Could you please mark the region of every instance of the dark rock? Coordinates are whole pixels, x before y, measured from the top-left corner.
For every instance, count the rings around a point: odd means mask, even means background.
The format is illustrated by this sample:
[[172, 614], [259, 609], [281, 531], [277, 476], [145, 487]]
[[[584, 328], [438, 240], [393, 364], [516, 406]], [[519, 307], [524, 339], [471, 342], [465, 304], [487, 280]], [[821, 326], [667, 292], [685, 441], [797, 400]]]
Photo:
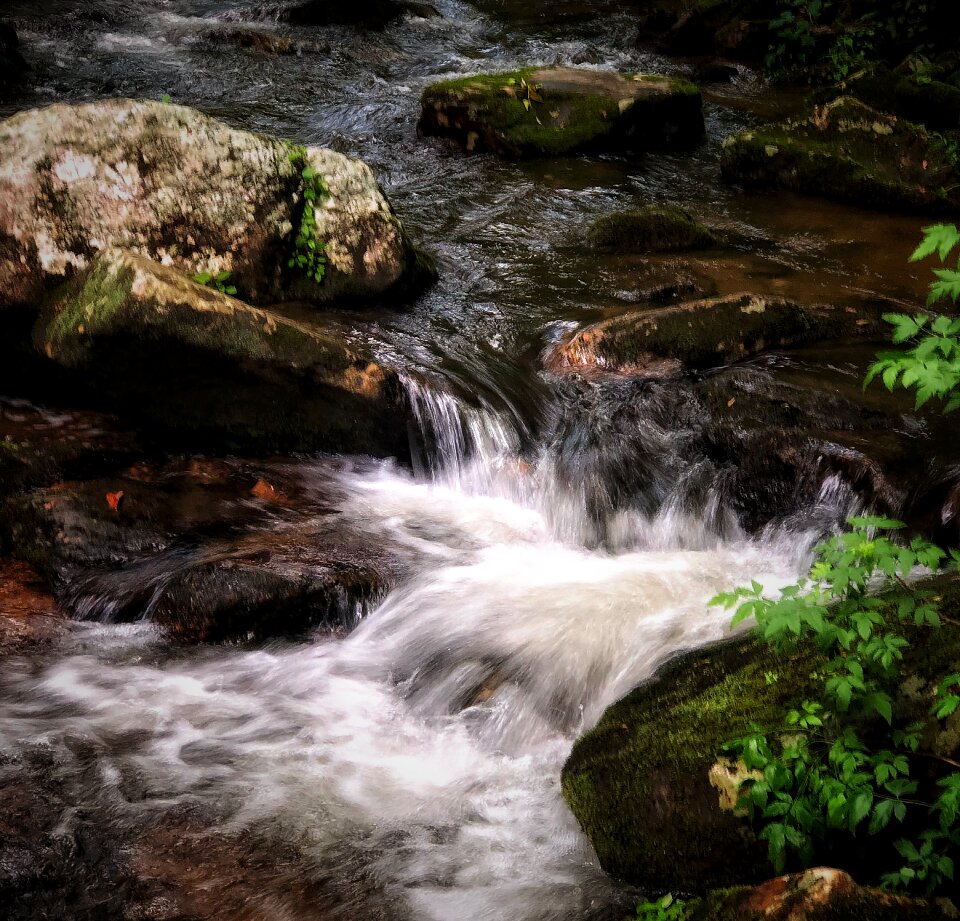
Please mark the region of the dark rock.
[[858, 886], [849, 874], [831, 868], [819, 867], [798, 874], [771, 879], [755, 887], [737, 887], [712, 893], [706, 898], [689, 906], [689, 921], [836, 921], [840, 919], [860, 919], [872, 921], [944, 921], [949, 916], [936, 905], [926, 901], [893, 894], [877, 889]]
[[738, 77], [739, 71], [736, 66], [722, 61], [715, 60], [698, 65], [695, 70], [695, 78], [699, 83], [714, 84], [725, 84], [730, 83]]
[[876, 111], [851, 97], [843, 97], [815, 110], [807, 120], [785, 122], [731, 136], [724, 141], [721, 165], [724, 178], [751, 186], [782, 188], [879, 209], [954, 215], [960, 208], [960, 182], [955, 161], [941, 140], [919, 127]]
[[[705, 893], [712, 888], [759, 883], [768, 873], [766, 850], [736, 807], [736, 792], [746, 775], [745, 768], [721, 755], [724, 743], [743, 734], [751, 723], [772, 729], [781, 726], [784, 713], [815, 692], [814, 674], [823, 658], [807, 647], [781, 654], [749, 637], [679, 657], [662, 668], [655, 677], [609, 708], [596, 726], [577, 741], [562, 774], [563, 794], [591, 841], [605, 870], [625, 880], [658, 891]], [[908, 628], [910, 643], [903, 669], [905, 691], [894, 705], [899, 718], [927, 720], [928, 698], [942, 675], [952, 671], [960, 648], [960, 629], [947, 625], [937, 632]], [[888, 836], [879, 835], [854, 847], [843, 837], [821, 854], [828, 862], [863, 879], [876, 880], [889, 860], [899, 860]], [[960, 583], [950, 577], [935, 583], [944, 611], [952, 615], [960, 606]], [[926, 746], [949, 758], [958, 741], [946, 729], [941, 736], [927, 736]]]
[[640, 209], [604, 215], [594, 223], [588, 235], [588, 242], [598, 249], [616, 252], [667, 252], [707, 248], [717, 243], [716, 238], [710, 230], [677, 206], [649, 206]]
[[781, 299], [744, 294], [685, 303], [660, 309], [635, 311], [585, 328], [554, 349], [546, 363], [551, 370], [596, 374], [634, 375], [658, 377], [675, 375], [685, 368], [707, 368], [729, 363], [765, 350], [805, 344], [820, 340], [877, 333], [882, 329], [881, 309], [846, 310], [820, 306], [807, 306]]
[[38, 322], [35, 333], [38, 350], [105, 395], [118, 409], [151, 421], [180, 444], [246, 446], [259, 450], [318, 448], [334, 452], [405, 456], [409, 449], [400, 390], [396, 375], [376, 364], [370, 356], [347, 347], [340, 331], [312, 317], [304, 323], [243, 303], [140, 256], [113, 249], [97, 256], [90, 270], [62, 291]]
[[21, 83], [27, 70], [27, 65], [20, 51], [19, 40], [15, 28], [5, 22], [0, 22], [0, 93], [13, 89]]
[[696, 144], [703, 136], [704, 126], [699, 89], [682, 78], [651, 75], [626, 75], [567, 67], [555, 67], [466, 77], [434, 84], [423, 92], [419, 133], [453, 137], [469, 152], [490, 152], [509, 157], [558, 156], [584, 150], [613, 150]]

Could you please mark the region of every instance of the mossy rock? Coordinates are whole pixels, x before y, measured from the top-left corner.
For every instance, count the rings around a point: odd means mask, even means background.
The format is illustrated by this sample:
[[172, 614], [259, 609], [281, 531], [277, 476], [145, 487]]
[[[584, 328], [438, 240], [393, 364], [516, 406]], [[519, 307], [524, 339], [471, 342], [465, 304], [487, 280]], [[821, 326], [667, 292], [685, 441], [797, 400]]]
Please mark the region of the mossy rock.
[[705, 133], [699, 88], [683, 78], [644, 74], [628, 75], [566, 67], [553, 67], [471, 76], [434, 84], [424, 91], [418, 129], [421, 134], [453, 137], [468, 152], [488, 152], [514, 158], [559, 156], [586, 150], [601, 151], [656, 148], [666, 145], [695, 145]]
[[396, 375], [380, 367], [371, 357], [345, 345], [342, 331], [314, 322], [300, 322], [248, 304], [198, 284], [177, 271], [131, 253], [111, 249], [97, 257], [88, 273], [67, 286], [40, 318], [33, 333], [38, 350], [108, 398], [112, 408], [151, 421], [180, 445], [253, 450], [306, 449], [405, 456], [407, 440]]
[[786, 189], [877, 209], [935, 214], [956, 214], [960, 209], [960, 179], [955, 161], [942, 141], [915, 124], [880, 113], [852, 97], [842, 97], [817, 109], [805, 120], [785, 122], [731, 136], [724, 140], [721, 167], [725, 178], [745, 185]]
[[[790, 654], [779, 653], [749, 636], [681, 656], [666, 664], [653, 679], [608, 708], [596, 726], [577, 741], [562, 773], [563, 795], [594, 847], [602, 866], [611, 874], [649, 890], [705, 895], [711, 889], [755, 884], [770, 874], [765, 845], [758, 841], [745, 818], [735, 812], [736, 791], [746, 773], [722, 754], [723, 745], [756, 724], [769, 730], [782, 726], [785, 713], [822, 688], [822, 680], [811, 677], [824, 662], [816, 651], [803, 647]], [[906, 629], [911, 643], [903, 668], [903, 691], [895, 705], [895, 716], [907, 722], [925, 718], [938, 679], [960, 667], [960, 630], [948, 625], [937, 631]], [[825, 853], [828, 862], [869, 880], [886, 869], [863, 838], [855, 849], [847, 842]], [[948, 732], [924, 735], [924, 747], [943, 756], [953, 756], [958, 740]], [[960, 608], [960, 581], [938, 581], [943, 610], [954, 615]], [[890, 841], [870, 840], [886, 857]]]
[[551, 370], [596, 374], [638, 375], [657, 377], [673, 375], [685, 370], [713, 367], [748, 357], [766, 349], [796, 346], [821, 340], [876, 333], [882, 328], [881, 308], [854, 311], [828, 307], [803, 305], [781, 298], [741, 294], [682, 303], [675, 306], [631, 312], [585, 328], [555, 349], [547, 360]]
[[594, 223], [588, 235], [588, 242], [597, 249], [614, 252], [667, 252], [707, 248], [716, 244], [716, 238], [710, 230], [685, 211], [675, 206], [649, 206], [639, 209], [604, 215]]
[[879, 111], [887, 112], [937, 132], [955, 131], [960, 129], [960, 88], [927, 75], [911, 73], [901, 74], [880, 64], [847, 81], [847, 92]]

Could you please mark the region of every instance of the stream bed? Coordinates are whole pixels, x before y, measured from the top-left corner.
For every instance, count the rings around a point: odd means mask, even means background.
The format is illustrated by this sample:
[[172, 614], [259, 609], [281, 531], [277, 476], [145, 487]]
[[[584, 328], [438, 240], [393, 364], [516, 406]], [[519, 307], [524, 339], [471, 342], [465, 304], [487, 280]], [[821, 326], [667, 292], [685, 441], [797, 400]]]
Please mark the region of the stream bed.
[[[557, 382], [541, 372], [544, 349], [577, 326], [628, 309], [671, 284], [699, 296], [747, 291], [850, 306], [879, 299], [896, 306], [917, 303], [927, 282], [906, 260], [923, 220], [870, 213], [784, 194], [749, 194], [721, 183], [717, 162], [723, 136], [797, 104], [743, 69], [731, 84], [705, 89], [707, 138], [693, 153], [506, 163], [416, 137], [420, 91], [439, 77], [550, 62], [632, 71], [689, 72], [689, 66], [637, 47], [630, 6], [607, 3], [585, 18], [544, 22], [522, 4], [436, 0], [439, 17], [408, 16], [379, 32], [284, 27], [261, 4], [207, 0], [61, 3], [57, 16], [16, 0], [6, 5], [34, 71], [33, 91], [1, 111], [113, 95], [172, 98], [240, 127], [334, 148], [370, 163], [411, 232], [437, 259], [441, 281], [404, 312], [375, 308], [340, 314], [406, 380], [420, 447], [412, 471], [388, 460], [286, 457], [283, 470], [298, 483], [296, 508], [256, 522], [268, 534], [331, 516], [393, 549], [401, 573], [387, 589], [344, 611], [344, 623], [301, 640], [192, 648], [172, 646], [150, 622], [109, 623], [120, 582], [101, 583], [78, 621], [51, 647], [6, 658], [0, 676], [0, 785], [11, 804], [9, 823], [32, 821], [41, 847], [0, 852], [0, 867], [21, 919], [64, 916], [142, 919], [218, 918], [550, 921], [622, 917], [634, 895], [607, 878], [560, 796], [560, 770], [573, 742], [610, 705], [674, 654], [727, 636], [728, 614], [706, 605], [713, 593], [753, 578], [773, 588], [799, 576], [818, 537], [880, 498], [895, 510], [917, 500], [888, 483], [864, 486], [867, 454], [914, 473], [918, 438], [928, 459], [923, 481], [938, 496], [950, 481], [949, 436], [905, 405], [858, 387], [872, 349], [856, 346], [768, 355], [690, 385]], [[724, 246], [699, 256], [606, 257], [582, 244], [591, 220], [611, 210], [649, 202], [678, 202], [724, 234]], [[709, 394], [722, 387], [804, 405], [805, 418], [736, 441], [761, 466], [768, 451], [795, 447], [796, 465], [767, 491], [737, 457], [719, 457]], [[239, 23], [294, 42], [292, 54], [250, 50], [221, 36]], [[752, 514], [740, 507], [756, 488]]]

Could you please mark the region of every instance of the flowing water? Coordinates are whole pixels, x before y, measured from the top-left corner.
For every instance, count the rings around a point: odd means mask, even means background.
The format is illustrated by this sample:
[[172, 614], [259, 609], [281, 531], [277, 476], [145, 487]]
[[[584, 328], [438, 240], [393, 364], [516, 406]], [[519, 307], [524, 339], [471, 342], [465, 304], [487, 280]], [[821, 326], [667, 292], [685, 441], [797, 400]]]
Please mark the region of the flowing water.
[[[433, 77], [550, 61], [661, 72], [683, 67], [636, 48], [630, 10], [613, 3], [584, 20], [543, 23], [520, 3], [437, 1], [441, 18], [408, 18], [376, 34], [341, 28], [287, 32], [261, 5], [195, 0], [92, 4], [61, 3], [59, 17], [38, 17], [33, 3], [8, 3], [38, 77], [32, 104], [110, 94], [174, 98], [241, 126], [337, 148], [370, 161], [416, 236], [439, 257], [441, 283], [404, 314], [375, 310], [342, 316], [403, 370], [420, 432], [413, 471], [388, 463], [300, 462], [302, 477], [335, 478], [336, 513], [408, 551], [414, 574], [365, 615], [348, 637], [319, 633], [303, 643], [174, 651], [150, 625], [76, 624], [53, 653], [6, 661], [0, 681], [0, 749], [6, 775], [41, 758], [68, 793], [58, 829], [64, 836], [92, 817], [129, 844], [160, 815], [200, 816], [209, 841], [250, 840], [301, 881], [317, 880], [337, 891], [314, 916], [523, 921], [599, 917], [617, 896], [559, 795], [560, 769], [576, 736], [670, 655], [724, 637], [728, 616], [706, 605], [716, 591], [753, 577], [772, 587], [796, 578], [815, 538], [860, 501], [837, 473], [820, 472], [805, 504], [756, 535], [744, 534], [708, 461], [684, 441], [684, 391], [607, 386], [572, 395], [537, 374], [541, 351], [573, 325], [634, 304], [666, 278], [708, 293], [749, 289], [854, 303], [877, 296], [910, 302], [923, 284], [902, 267], [919, 222], [793, 199], [745, 195], [718, 183], [717, 164], [721, 137], [784, 105], [749, 73], [707, 99], [708, 139], [694, 154], [505, 164], [415, 138], [419, 91]], [[698, 261], [601, 259], [579, 244], [592, 217], [634, 201], [682, 201], [730, 234], [731, 245]], [[237, 24], [296, 39], [295, 55], [260, 55], [210, 37]], [[265, 875], [254, 901], [270, 918], [313, 917], [294, 906], [287, 877]], [[628, 406], [629, 446], [609, 419]], [[628, 496], [616, 483], [626, 471], [643, 483]]]

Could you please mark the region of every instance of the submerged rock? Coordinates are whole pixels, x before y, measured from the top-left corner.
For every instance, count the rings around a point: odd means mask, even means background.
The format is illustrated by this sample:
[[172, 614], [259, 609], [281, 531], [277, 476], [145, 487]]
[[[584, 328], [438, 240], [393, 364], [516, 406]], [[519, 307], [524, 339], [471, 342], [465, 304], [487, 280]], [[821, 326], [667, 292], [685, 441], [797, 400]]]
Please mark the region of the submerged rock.
[[937, 906], [925, 901], [892, 894], [878, 889], [858, 886], [850, 875], [836, 869], [817, 867], [801, 873], [775, 878], [754, 887], [738, 887], [719, 891], [689, 906], [688, 921], [836, 921], [840, 919], [862, 919], [870, 921], [940, 921], [948, 916]]
[[843, 97], [814, 110], [809, 118], [747, 131], [724, 140], [721, 168], [725, 179], [749, 185], [782, 188], [874, 208], [948, 214], [960, 210], [960, 179], [956, 163], [942, 139], [909, 122], [878, 112], [852, 97]]
[[[188, 107], [122, 99], [78, 105], [59, 104], [18, 114], [0, 124], [0, 307], [36, 303], [47, 289], [87, 267], [98, 252], [117, 245], [187, 272], [230, 272], [230, 282], [244, 298], [256, 304], [294, 298], [315, 301], [399, 294], [431, 278], [431, 265], [415, 249], [367, 165], [324, 148], [295, 149], [277, 140], [231, 128]], [[318, 284], [288, 266], [304, 207], [303, 169], [310, 167], [328, 189], [318, 203], [313, 241], [326, 246], [327, 276]]]
[[666, 252], [708, 248], [716, 243], [716, 238], [711, 231], [681, 208], [669, 205], [652, 206], [604, 215], [594, 223], [588, 235], [588, 242], [598, 249], [617, 252]]
[[336, 327], [292, 320], [268, 310], [252, 307], [143, 257], [119, 250], [109, 250], [96, 257], [87, 273], [71, 283], [42, 315], [34, 331], [37, 347], [53, 361], [71, 370], [85, 384], [106, 395], [117, 408], [151, 422], [174, 440], [188, 444], [212, 442], [263, 449], [321, 449], [338, 452], [404, 456], [409, 449], [396, 375], [380, 367], [368, 354], [347, 345]]
[[448, 136], [459, 142], [467, 152], [488, 152], [510, 157], [558, 156], [584, 150], [644, 149], [672, 144], [688, 145], [700, 141], [704, 131], [701, 96], [696, 86], [683, 78], [641, 74], [629, 75], [567, 67], [555, 67], [494, 74], [482, 74], [433, 84], [424, 91], [418, 129], [421, 134]]
[[[769, 873], [765, 847], [736, 806], [737, 789], [746, 775], [745, 768], [722, 755], [725, 742], [743, 735], [752, 723], [772, 730], [783, 725], [784, 714], [823, 685], [813, 677], [823, 660], [812, 648], [780, 653], [750, 637], [681, 656], [664, 666], [650, 682], [636, 689], [607, 710], [596, 726], [577, 741], [562, 773], [563, 794], [594, 847], [605, 870], [625, 880], [650, 889], [706, 894], [709, 889], [757, 883]], [[898, 718], [927, 720], [928, 701], [942, 675], [951, 671], [960, 651], [960, 630], [946, 625], [936, 633], [907, 627], [911, 643], [903, 668], [904, 690], [894, 705]], [[821, 858], [868, 881], [887, 869], [883, 862], [898, 859], [889, 836], [861, 837], [852, 849], [848, 838], [822, 850]], [[960, 609], [960, 582], [949, 578], [934, 583], [946, 613]], [[953, 757], [957, 739], [948, 730], [937, 736], [925, 736], [925, 746], [945, 757]]]
[[660, 377], [678, 373], [685, 368], [708, 368], [738, 360], [768, 349], [800, 345], [820, 340], [879, 332], [882, 326], [880, 311], [848, 310], [819, 306], [806, 306], [780, 298], [743, 294], [689, 302], [668, 307], [631, 312], [585, 328], [554, 349], [547, 361], [550, 370]]

